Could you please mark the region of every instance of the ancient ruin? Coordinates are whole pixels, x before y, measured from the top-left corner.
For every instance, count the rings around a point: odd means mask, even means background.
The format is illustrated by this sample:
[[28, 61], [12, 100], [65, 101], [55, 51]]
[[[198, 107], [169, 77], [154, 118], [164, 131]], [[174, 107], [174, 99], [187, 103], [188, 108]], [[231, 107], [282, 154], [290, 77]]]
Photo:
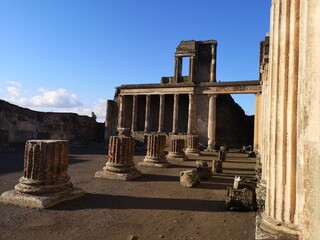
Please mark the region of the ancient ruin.
[[[238, 140], [230, 139], [224, 130], [230, 128], [231, 124], [224, 126], [228, 122], [226, 119], [229, 114], [225, 114], [225, 109], [232, 108], [235, 103], [226, 97], [230, 94], [259, 94], [261, 91], [261, 86], [259, 81], [248, 81], [216, 82], [216, 61], [217, 41], [213, 40], [201, 41], [189, 40], [191, 41], [181, 41], [177, 48], [174, 55], [175, 59], [174, 76], [170, 77], [162, 77], [160, 84], [146, 84], [124, 85], [117, 87], [115, 99], [107, 102], [106, 131], [109, 135], [118, 128], [130, 128], [135, 138], [143, 143], [145, 134], [155, 132], [166, 134], [169, 138], [179, 136], [190, 140], [191, 142], [186, 151], [187, 154], [199, 154], [199, 143], [209, 150], [214, 150], [217, 146], [229, 143], [229, 146], [238, 145], [242, 142], [240, 146], [251, 144], [252, 139], [253, 125], [240, 108], [233, 109], [231, 114], [239, 114], [238, 117], [235, 116], [228, 118], [230, 122], [235, 122], [238, 127], [232, 130], [234, 134], [241, 129], [241, 133]], [[187, 62], [189, 63], [188, 76], [182, 76], [183, 65]], [[220, 120], [217, 126], [217, 119], [221, 117], [226, 121]], [[218, 107], [221, 114], [217, 114]], [[118, 119], [117, 124], [114, 119]], [[197, 135], [199, 139], [195, 139]]]
[[145, 166], [164, 167], [168, 167], [170, 164], [167, 160], [165, 156], [164, 150], [166, 141], [166, 135], [162, 134], [148, 134], [147, 137], [147, 152], [143, 162], [139, 162], [140, 167], [141, 166]]
[[47, 208], [64, 201], [80, 197], [84, 195], [84, 192], [80, 189], [74, 188], [67, 173], [69, 153], [69, 142], [61, 140], [28, 140], [25, 145], [24, 166], [23, 176], [19, 179], [19, 183], [15, 186], [15, 190], [4, 192], [0, 197], [0, 201], [17, 205], [24, 207], [39, 208]]
[[180, 138], [172, 138], [170, 139], [169, 150], [167, 157], [166, 155], [167, 160], [179, 160], [183, 161], [187, 160], [187, 158], [185, 152], [182, 150], [184, 150], [185, 140]]
[[96, 172], [95, 177], [98, 178], [114, 179], [123, 180], [128, 180], [132, 179], [141, 175], [142, 173], [136, 169], [133, 159], [135, 151], [135, 139], [132, 137], [129, 129], [119, 129], [119, 136], [111, 136], [109, 140], [109, 144], [108, 155], [109, 157], [105, 167], [100, 171]]

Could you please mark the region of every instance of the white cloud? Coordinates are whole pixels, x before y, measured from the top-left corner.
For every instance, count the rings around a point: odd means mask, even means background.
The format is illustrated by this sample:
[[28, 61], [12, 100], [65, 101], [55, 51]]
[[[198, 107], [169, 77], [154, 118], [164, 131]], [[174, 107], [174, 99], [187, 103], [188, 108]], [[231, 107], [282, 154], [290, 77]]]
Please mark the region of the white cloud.
[[63, 108], [67, 108], [83, 106], [83, 103], [78, 99], [77, 95], [73, 93], [69, 93], [67, 90], [62, 88], [60, 89], [50, 91], [44, 88], [41, 88], [37, 90], [41, 93], [41, 95], [37, 95], [30, 98], [19, 98], [18, 103], [24, 106], [33, 107], [46, 107]]
[[13, 85], [17, 87], [21, 88], [21, 84], [17, 82], [13, 81], [9, 81], [6, 83], [10, 83], [8, 84]]
[[19, 87], [13, 86], [8, 86], [6, 89], [10, 97], [16, 97], [20, 96], [21, 90]]

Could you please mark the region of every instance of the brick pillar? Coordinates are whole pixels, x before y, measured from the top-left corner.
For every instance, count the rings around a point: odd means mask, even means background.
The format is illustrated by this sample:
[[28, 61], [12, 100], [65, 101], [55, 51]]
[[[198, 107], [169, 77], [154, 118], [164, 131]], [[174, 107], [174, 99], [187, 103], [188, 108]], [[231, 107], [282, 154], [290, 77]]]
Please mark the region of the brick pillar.
[[183, 150], [184, 146], [184, 139], [172, 138], [170, 141], [170, 146], [168, 156], [167, 154], [167, 159], [170, 160], [183, 160], [181, 161], [187, 160], [187, 158]]
[[25, 148], [23, 176], [19, 179], [19, 183], [15, 187], [15, 191], [10, 191], [6, 192], [1, 195], [1, 201], [7, 202], [26, 207], [41, 208], [46, 208], [63, 201], [76, 198], [85, 194], [82, 190], [73, 188], [73, 184], [70, 182], [70, 178], [67, 173], [69, 153], [69, 142], [64, 140], [30, 140], [26, 142]]
[[140, 162], [139, 165], [145, 166], [166, 167], [170, 165], [166, 159], [164, 155], [164, 150], [166, 142], [166, 135], [162, 134], [148, 134], [147, 137], [147, 154], [144, 159], [143, 162]]
[[186, 154], [193, 155], [198, 155], [200, 154], [199, 145], [199, 136], [197, 135], [188, 135], [186, 139], [187, 141], [187, 147], [185, 151]]
[[119, 129], [119, 136], [111, 136], [109, 140], [109, 146], [108, 155], [109, 157], [105, 167], [100, 171], [96, 172], [95, 177], [98, 178], [116, 179], [123, 180], [129, 180], [136, 177], [140, 176], [142, 173], [136, 169], [133, 159], [134, 155], [135, 145], [135, 140], [130, 134], [130, 129]]

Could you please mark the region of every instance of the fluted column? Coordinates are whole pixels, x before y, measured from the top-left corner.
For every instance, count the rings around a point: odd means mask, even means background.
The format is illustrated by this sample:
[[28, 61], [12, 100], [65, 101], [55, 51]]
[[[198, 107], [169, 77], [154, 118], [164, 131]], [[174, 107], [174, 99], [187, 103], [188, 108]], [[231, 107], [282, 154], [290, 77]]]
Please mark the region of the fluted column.
[[196, 64], [195, 63], [195, 56], [191, 55], [190, 58], [189, 73], [189, 81], [190, 83], [194, 82], [194, 71], [195, 73], [194, 69]]
[[217, 95], [212, 94], [214, 95], [209, 95], [209, 100], [208, 119], [208, 150], [213, 150], [215, 149], [216, 139], [216, 101]]
[[187, 159], [185, 154], [183, 150], [185, 142], [185, 140], [180, 138], [174, 138], [174, 137], [170, 139], [170, 143], [169, 150], [167, 157], [168, 160], [181, 160], [183, 161]]
[[133, 100], [132, 115], [132, 124], [131, 129], [133, 132], [137, 130], [137, 106], [138, 108], [137, 99], [138, 99], [137, 95], [134, 95], [132, 96]]
[[187, 147], [185, 151], [186, 154], [189, 155], [198, 155], [200, 154], [199, 145], [199, 136], [197, 135], [188, 135], [186, 138], [187, 143]]
[[158, 128], [158, 132], [160, 133], [164, 131], [164, 109], [165, 105], [164, 103], [165, 99], [165, 95], [161, 94], [160, 96], [159, 109], [159, 117]]
[[194, 107], [195, 105], [194, 94], [189, 94], [189, 99], [188, 116], [188, 126], [187, 133], [189, 134], [193, 134], [195, 133], [194, 129], [195, 121], [195, 111]]
[[119, 136], [111, 136], [109, 140], [108, 160], [105, 166], [102, 171], [96, 172], [95, 177], [98, 178], [114, 179], [123, 180], [129, 180], [136, 177], [140, 176], [141, 172], [136, 169], [133, 159], [134, 159], [135, 145], [135, 140], [130, 133], [130, 129], [119, 129]]
[[150, 130], [150, 105], [151, 97], [150, 95], [146, 95], [146, 102], [145, 117], [145, 125], [144, 130], [145, 132], [149, 132]]
[[166, 135], [164, 134], [148, 134], [147, 137], [147, 152], [143, 162], [140, 162], [139, 165], [144, 166], [165, 167], [169, 166], [170, 165], [166, 159], [164, 154], [164, 150], [166, 142]]
[[178, 119], [179, 103], [179, 96], [178, 94], [174, 94], [174, 98], [173, 115], [173, 126], [172, 133], [176, 134], [177, 132], [178, 134]]
[[24, 167], [23, 176], [19, 179], [19, 183], [15, 186], [15, 190], [6, 192], [1, 195], [0, 201], [11, 203], [24, 207], [41, 208], [46, 208], [54, 205], [60, 202], [76, 198], [85, 194], [82, 190], [74, 188], [67, 173], [69, 157], [69, 142], [65, 140], [30, 140], [26, 142], [24, 157]]

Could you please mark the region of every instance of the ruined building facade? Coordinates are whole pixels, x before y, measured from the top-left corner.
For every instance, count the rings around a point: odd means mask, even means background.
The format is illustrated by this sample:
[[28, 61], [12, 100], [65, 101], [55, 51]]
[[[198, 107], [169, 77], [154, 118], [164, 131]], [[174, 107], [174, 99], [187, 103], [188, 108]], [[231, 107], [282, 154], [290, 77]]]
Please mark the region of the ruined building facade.
[[[166, 133], [168, 135], [199, 135], [200, 144], [209, 149], [213, 149], [217, 146], [224, 145], [231, 147], [238, 147], [251, 144], [253, 137], [253, 117], [246, 116], [241, 108], [233, 100], [229, 94], [238, 93], [261, 93], [260, 81], [216, 82], [216, 60], [217, 44], [216, 40], [200, 41], [182, 41], [178, 46], [174, 55], [175, 60], [174, 77], [162, 77], [160, 84], [146, 84], [124, 85], [117, 87], [115, 101], [109, 100], [107, 104], [106, 138], [115, 134], [117, 128], [130, 128], [136, 139], [142, 140], [145, 133], [154, 132]], [[188, 60], [189, 66], [188, 76], [182, 76], [182, 67]]]

